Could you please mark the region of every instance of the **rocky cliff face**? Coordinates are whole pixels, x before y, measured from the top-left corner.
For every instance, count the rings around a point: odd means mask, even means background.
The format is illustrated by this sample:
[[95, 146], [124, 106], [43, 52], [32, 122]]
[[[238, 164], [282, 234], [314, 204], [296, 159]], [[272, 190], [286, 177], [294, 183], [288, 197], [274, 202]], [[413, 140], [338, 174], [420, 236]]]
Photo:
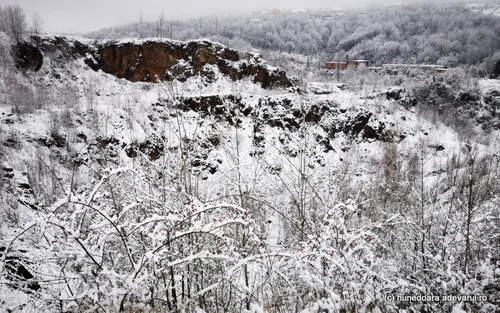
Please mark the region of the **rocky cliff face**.
[[275, 87], [288, 87], [292, 86], [284, 71], [279, 69], [270, 69], [258, 55], [248, 53], [244, 54], [215, 43], [207, 41], [192, 41], [188, 42], [168, 41], [145, 41], [143, 42], [109, 43], [98, 44], [94, 53], [95, 63], [90, 65], [95, 69], [101, 69], [105, 72], [134, 82], [139, 81], [154, 82], [158, 80], [168, 80], [177, 79], [181, 81], [201, 73], [209, 75], [209, 71], [204, 71], [206, 65], [216, 66], [220, 72], [234, 80], [251, 77], [255, 83], [259, 83], [262, 87], [267, 89]]
[[229, 77], [234, 81], [248, 77], [266, 89], [291, 87], [292, 84], [283, 70], [268, 66], [258, 54], [241, 53], [219, 44], [208, 41], [193, 41], [187, 42], [160, 40], [148, 40], [121, 42], [84, 43], [62, 37], [50, 37], [48, 38], [36, 38], [37, 47], [26, 43], [12, 47], [12, 53], [16, 59], [16, 64], [18, 68], [33, 70], [37, 71], [41, 68], [43, 60], [42, 53], [56, 55], [58, 59], [77, 58], [84, 57], [86, 62], [92, 69], [102, 71], [133, 82], [156, 82], [160, 80], [174, 80], [184, 81], [191, 77], [199, 74], [210, 79], [213, 74], [214, 66], [221, 73]]

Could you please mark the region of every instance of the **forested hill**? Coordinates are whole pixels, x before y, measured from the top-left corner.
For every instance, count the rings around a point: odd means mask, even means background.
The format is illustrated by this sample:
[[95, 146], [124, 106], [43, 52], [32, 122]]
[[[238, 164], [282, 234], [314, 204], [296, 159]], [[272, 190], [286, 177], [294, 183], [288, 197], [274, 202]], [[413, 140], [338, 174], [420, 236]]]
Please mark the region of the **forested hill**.
[[370, 59], [374, 64], [389, 63], [437, 63], [447, 66], [472, 65], [486, 74], [500, 57], [500, 18], [490, 13], [495, 12], [496, 5], [458, 5], [417, 4], [409, 5], [388, 6], [362, 11], [275, 11], [229, 17], [210, 17], [180, 21], [169, 21], [160, 16], [158, 21], [138, 23], [109, 29], [104, 29], [88, 35], [93, 38], [149, 37], [159, 36], [182, 40], [204, 37], [224, 44], [236, 49], [246, 50], [255, 49], [277, 51], [285, 53], [298, 53], [326, 60], [350, 58], [355, 59]]

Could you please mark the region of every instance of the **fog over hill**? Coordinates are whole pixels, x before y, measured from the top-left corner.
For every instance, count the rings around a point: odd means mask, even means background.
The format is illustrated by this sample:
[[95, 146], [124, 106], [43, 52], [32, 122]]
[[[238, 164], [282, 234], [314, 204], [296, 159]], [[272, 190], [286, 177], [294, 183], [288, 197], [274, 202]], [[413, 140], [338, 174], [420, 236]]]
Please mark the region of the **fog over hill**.
[[[242, 14], [269, 11], [274, 8], [285, 9], [317, 9], [350, 8], [365, 8], [378, 7], [390, 4], [413, 3], [427, 3], [431, 1], [416, 1], [412, 0], [406, 1], [380, 0], [358, 0], [349, 2], [337, 0], [328, 1], [322, 0], [305, 1], [301, 0], [276, 0], [271, 2], [261, 0], [242, 2], [223, 0], [217, 0], [206, 2], [191, 0], [180, 2], [168, 2], [157, 0], [133, 1], [121, 1], [119, 5], [115, 2], [93, 0], [68, 2], [63, 0], [40, 1], [32, 0], [1, 0], [0, 5], [3, 6], [16, 4], [22, 6], [29, 18], [36, 12], [40, 13], [45, 22], [45, 29], [49, 32], [65, 33], [74, 32], [80, 33], [94, 31], [102, 28], [138, 22], [141, 16], [144, 21], [152, 22], [157, 19], [163, 10], [168, 19], [181, 19], [201, 17], [209, 15]], [[459, 3], [462, 1], [450, 0], [441, 0], [433, 3]], [[483, 3], [492, 1], [479, 1]]]

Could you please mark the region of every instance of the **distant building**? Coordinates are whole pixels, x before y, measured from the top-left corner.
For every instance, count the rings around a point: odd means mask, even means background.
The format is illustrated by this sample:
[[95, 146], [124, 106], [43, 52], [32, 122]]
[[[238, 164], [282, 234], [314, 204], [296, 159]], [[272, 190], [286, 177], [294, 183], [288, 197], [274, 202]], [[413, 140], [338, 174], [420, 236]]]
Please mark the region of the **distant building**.
[[365, 66], [369, 67], [369, 61], [367, 60], [349, 60], [348, 62], [348, 66], [354, 67]]
[[449, 70], [442, 65], [436, 64], [383, 64], [382, 67], [388, 69], [394, 70], [403, 69], [407, 69], [411, 68], [418, 69], [428, 72], [446, 73]]
[[369, 60], [359, 59], [361, 60], [351, 60], [340, 62], [325, 62], [325, 69], [332, 70], [344, 70], [348, 68], [352, 68], [356, 69], [362, 66], [367, 68], [372, 71], [376, 72], [385, 69], [391, 70], [397, 72], [402, 69], [408, 69], [412, 68], [422, 70], [422, 71], [433, 72], [441, 74], [450, 71], [445, 66], [438, 64], [383, 64], [379, 67], [372, 67]]
[[438, 64], [406, 64], [402, 63], [388, 64], [382, 64], [382, 66], [370, 66], [370, 61], [366, 60], [349, 60], [342, 62], [326, 62], [324, 67], [328, 70], [344, 70], [348, 68], [352, 68], [356, 69], [362, 66], [367, 68], [371, 71], [377, 72], [383, 69], [392, 70], [390, 71], [398, 72], [403, 69], [408, 69], [412, 68], [421, 70], [427, 72], [434, 72], [440, 74], [445, 73], [449, 71], [445, 66]]
[[350, 61], [342, 62], [326, 62], [325, 64], [325, 68], [327, 69], [336, 70], [338, 66], [339, 70], [344, 70], [349, 67], [353, 68], [357, 68], [361, 66], [365, 66], [368, 67], [370, 63], [368, 60], [348, 60]]
[[325, 64], [325, 68], [327, 69], [336, 70], [338, 66], [340, 68], [338, 69], [345, 70], [347, 68], [348, 64], [347, 62], [326, 62]]

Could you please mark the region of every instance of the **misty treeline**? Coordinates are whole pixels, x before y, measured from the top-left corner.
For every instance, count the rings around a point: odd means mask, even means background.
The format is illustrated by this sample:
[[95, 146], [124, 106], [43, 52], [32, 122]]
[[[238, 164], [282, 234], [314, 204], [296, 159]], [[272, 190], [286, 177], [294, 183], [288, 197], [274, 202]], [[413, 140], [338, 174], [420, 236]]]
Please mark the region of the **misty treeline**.
[[26, 18], [26, 16], [21, 6], [17, 5], [10, 5], [4, 7], [0, 6], [0, 32], [3, 32], [9, 35], [10, 38], [18, 44], [23, 42], [26, 38], [24, 36], [28, 34], [35, 36], [39, 36], [42, 29], [43, 21], [41, 17], [38, 12], [35, 12], [31, 18], [31, 23], [29, 24]]
[[375, 65], [386, 63], [402, 63], [439, 64], [450, 67], [461, 66], [474, 66], [483, 73], [489, 72], [494, 64], [500, 57], [500, 20], [497, 16], [483, 12], [487, 8], [467, 7], [463, 5], [421, 4], [391, 6], [363, 11], [312, 11], [292, 13], [288, 12], [277, 14], [251, 14], [235, 17], [211, 17], [180, 21], [168, 21], [162, 14], [156, 22], [143, 22], [125, 26], [106, 29], [89, 34], [93, 38], [160, 37], [182, 40], [204, 37], [240, 50], [249, 50], [253, 48], [289, 53], [291, 52], [313, 57], [322, 61], [342, 61], [346, 59], [368, 59]]
[[3, 9], [0, 5], [0, 31], [4, 32], [8, 34], [18, 43], [22, 42], [23, 38], [22, 37], [26, 31], [27, 27], [26, 18], [23, 10], [18, 4], [13, 6], [7, 6]]

